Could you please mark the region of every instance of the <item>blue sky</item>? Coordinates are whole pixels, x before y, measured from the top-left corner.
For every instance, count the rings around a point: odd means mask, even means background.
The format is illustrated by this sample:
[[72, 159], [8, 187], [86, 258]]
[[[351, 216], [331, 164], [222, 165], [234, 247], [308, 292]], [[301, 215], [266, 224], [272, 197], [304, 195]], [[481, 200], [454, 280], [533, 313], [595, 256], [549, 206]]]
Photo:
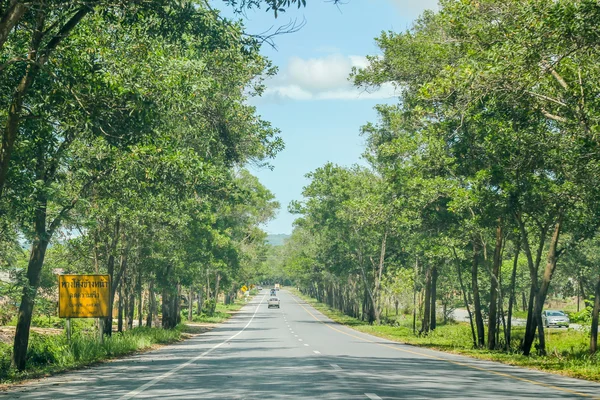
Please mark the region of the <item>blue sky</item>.
[[[377, 93], [365, 93], [353, 87], [347, 78], [352, 66], [366, 66], [365, 56], [380, 54], [375, 41], [382, 31], [405, 31], [423, 10], [437, 8], [437, 0], [342, 0], [341, 5], [335, 6], [331, 0], [308, 0], [306, 8], [288, 10], [276, 19], [264, 10], [248, 11], [244, 23], [249, 33], [258, 34], [295, 20], [306, 24], [297, 32], [278, 36], [274, 39], [277, 49], [264, 45], [261, 52], [279, 67], [279, 75], [267, 82], [267, 91], [261, 98], [252, 100], [262, 118], [271, 122], [280, 129], [286, 148], [271, 162], [274, 170], [251, 168], [251, 172], [275, 195], [281, 206], [277, 217], [263, 228], [270, 234], [291, 233], [295, 216], [286, 212], [289, 201], [302, 199], [301, 191], [309, 182], [305, 175], [328, 162], [346, 166], [361, 162], [360, 158], [364, 148], [364, 140], [359, 134], [361, 125], [378, 119], [373, 106], [382, 103], [396, 102], [393, 87], [384, 87]], [[210, 4], [223, 10], [225, 15], [231, 16], [219, 0], [212, 0]]]

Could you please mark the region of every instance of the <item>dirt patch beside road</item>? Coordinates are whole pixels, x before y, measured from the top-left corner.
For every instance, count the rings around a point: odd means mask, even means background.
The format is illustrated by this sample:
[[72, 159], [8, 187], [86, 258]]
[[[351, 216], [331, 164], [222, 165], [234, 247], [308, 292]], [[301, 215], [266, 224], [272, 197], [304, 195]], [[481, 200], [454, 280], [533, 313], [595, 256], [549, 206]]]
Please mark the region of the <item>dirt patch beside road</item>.
[[[10, 344], [14, 343], [14, 338], [16, 327], [12, 326], [0, 326], [0, 342]], [[31, 331], [35, 332], [39, 334], [50, 335], [57, 335], [63, 333], [64, 331], [63, 329], [51, 328], [45, 328], [31, 327]]]
[[219, 324], [215, 323], [201, 323], [185, 322], [186, 327], [182, 331], [182, 336], [185, 338], [196, 336], [207, 332], [213, 329]]

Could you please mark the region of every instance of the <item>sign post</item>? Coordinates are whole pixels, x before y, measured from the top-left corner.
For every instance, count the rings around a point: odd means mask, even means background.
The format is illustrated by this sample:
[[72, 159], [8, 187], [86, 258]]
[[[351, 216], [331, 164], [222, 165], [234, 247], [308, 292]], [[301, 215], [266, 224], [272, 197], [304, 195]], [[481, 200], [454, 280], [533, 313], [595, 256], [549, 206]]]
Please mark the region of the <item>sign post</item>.
[[67, 339], [68, 343], [71, 343], [72, 328], [71, 327], [71, 318], [66, 318], [66, 331]]
[[58, 275], [59, 295], [59, 318], [66, 318], [67, 337], [70, 342], [71, 336], [71, 318], [101, 318], [109, 316], [110, 298], [110, 291], [111, 283], [109, 275]]

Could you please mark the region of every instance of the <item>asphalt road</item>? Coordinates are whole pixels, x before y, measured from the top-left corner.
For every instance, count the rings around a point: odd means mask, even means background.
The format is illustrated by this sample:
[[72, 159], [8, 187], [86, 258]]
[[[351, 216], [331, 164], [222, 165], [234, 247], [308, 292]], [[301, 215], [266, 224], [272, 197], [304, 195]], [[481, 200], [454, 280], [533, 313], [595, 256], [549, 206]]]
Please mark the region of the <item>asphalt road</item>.
[[0, 394], [0, 399], [279, 399], [455, 399], [600, 398], [600, 384], [553, 375], [399, 344], [357, 332], [334, 323], [305, 303], [284, 290], [280, 291], [281, 309], [267, 309], [268, 292], [264, 290], [233, 318], [211, 331], [180, 343], [164, 347], [159, 350], [22, 385]]

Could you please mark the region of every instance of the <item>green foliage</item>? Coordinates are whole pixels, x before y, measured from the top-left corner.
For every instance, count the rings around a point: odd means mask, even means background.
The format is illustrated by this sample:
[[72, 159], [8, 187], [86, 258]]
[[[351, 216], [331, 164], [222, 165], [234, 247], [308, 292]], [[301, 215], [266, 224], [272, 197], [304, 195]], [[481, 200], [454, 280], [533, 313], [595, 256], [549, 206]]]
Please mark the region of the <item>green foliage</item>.
[[571, 323], [589, 324], [591, 322], [593, 306], [589, 305], [584, 308], [578, 312], [577, 311], [569, 312], [567, 311], [566, 313], [570, 319]]
[[233, 312], [240, 310], [245, 303], [237, 303], [225, 305], [221, 304], [217, 304], [214, 313], [209, 313], [203, 312], [200, 316], [196, 315], [193, 316], [193, 322], [216, 323], [220, 323], [225, 321], [233, 316]]
[[215, 303], [216, 303], [215, 299], [209, 299], [203, 303], [202, 312], [204, 314], [211, 317], [214, 315], [215, 311]]
[[[142, 2], [97, 3], [94, 11], [85, 5], [70, 30], [51, 40], [73, 13], [72, 5], [54, 4], [29, 9], [30, 16], [11, 32], [6, 42], [0, 40], [0, 88], [0, 118], [3, 122], [0, 155], [11, 154], [10, 163], [0, 165], [0, 268], [15, 270], [15, 284], [0, 293], [10, 295], [10, 304], [26, 303], [21, 298], [23, 288], [36, 281], [35, 315], [27, 315], [22, 321], [33, 319], [33, 326], [62, 326], [53, 320], [57, 298], [55, 273], [110, 273], [114, 284], [128, 294], [151, 290], [166, 304], [175, 296], [174, 287], [196, 288], [220, 280], [215, 296], [240, 282], [246, 282], [263, 263], [265, 233], [258, 227], [272, 217], [279, 206], [270, 192], [242, 166], [250, 164], [264, 166], [283, 146], [278, 130], [259, 117], [247, 100], [264, 92], [263, 80], [276, 71], [260, 53], [260, 41], [245, 34], [241, 23], [225, 20], [206, 3]], [[43, 46], [50, 42], [59, 46], [51, 48], [31, 48], [36, 31]], [[29, 53], [35, 60], [35, 68], [25, 69], [22, 58]], [[5, 308], [4, 320], [12, 318], [15, 310]], [[14, 109], [14, 130], [6, 120]], [[32, 261], [29, 252], [42, 255], [40, 260]], [[168, 306], [162, 312], [167, 320], [178, 313], [168, 314]], [[17, 238], [31, 247], [23, 252]], [[26, 97], [27, 105], [10, 106]], [[27, 336], [28, 323], [24, 323], [20, 332]], [[28, 347], [20, 346], [19, 360]], [[285, 8], [294, 3], [270, 5]], [[18, 86], [23, 79], [28, 79], [28, 85]], [[16, 343], [27, 343], [25, 337]]]

